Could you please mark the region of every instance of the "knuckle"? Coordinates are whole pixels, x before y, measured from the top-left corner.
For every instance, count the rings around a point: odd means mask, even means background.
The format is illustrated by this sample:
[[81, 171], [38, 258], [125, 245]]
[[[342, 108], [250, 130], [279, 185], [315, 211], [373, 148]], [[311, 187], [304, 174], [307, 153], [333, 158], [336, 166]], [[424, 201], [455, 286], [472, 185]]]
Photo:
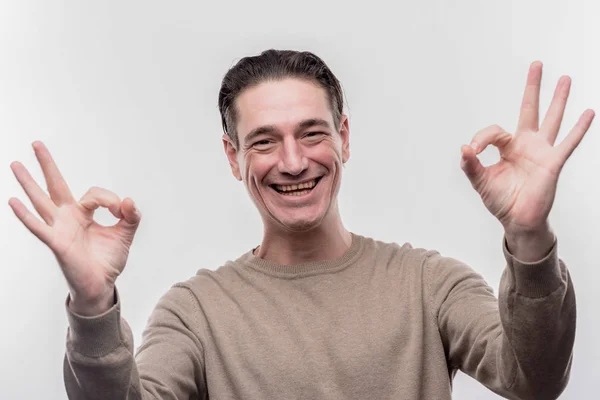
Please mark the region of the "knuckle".
[[96, 186], [92, 186], [88, 191], [84, 197], [92, 197], [101, 201], [109, 203], [120, 203], [120, 198], [113, 192], [104, 188]]
[[101, 188], [97, 186], [91, 186], [86, 193], [88, 195], [97, 195], [101, 190]]

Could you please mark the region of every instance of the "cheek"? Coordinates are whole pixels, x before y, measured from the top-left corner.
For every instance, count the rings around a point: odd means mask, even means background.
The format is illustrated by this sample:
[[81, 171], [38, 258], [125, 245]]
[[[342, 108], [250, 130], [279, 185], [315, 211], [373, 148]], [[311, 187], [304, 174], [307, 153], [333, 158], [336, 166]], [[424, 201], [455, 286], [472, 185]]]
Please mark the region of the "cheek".
[[248, 154], [244, 160], [244, 178], [247, 182], [259, 184], [268, 173], [272, 167], [272, 160], [265, 156], [261, 155], [252, 154]]
[[331, 141], [327, 141], [320, 144], [319, 146], [315, 147], [315, 151], [313, 154], [313, 159], [317, 162], [326, 166], [328, 166], [329, 169], [332, 164], [342, 164], [342, 157], [341, 148], [335, 142]]

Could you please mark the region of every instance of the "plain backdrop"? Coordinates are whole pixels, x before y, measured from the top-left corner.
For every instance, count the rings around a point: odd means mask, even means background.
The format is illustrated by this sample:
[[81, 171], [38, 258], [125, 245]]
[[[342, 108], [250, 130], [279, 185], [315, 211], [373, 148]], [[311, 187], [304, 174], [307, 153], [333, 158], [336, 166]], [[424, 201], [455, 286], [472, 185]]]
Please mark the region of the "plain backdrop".
[[[231, 175], [222, 147], [217, 97], [222, 77], [237, 60], [269, 48], [308, 50], [320, 55], [343, 83], [350, 120], [351, 157], [346, 167], [339, 199], [343, 219], [349, 230], [378, 239], [434, 249], [470, 264], [496, 291], [505, 262], [501, 251], [502, 227], [488, 212], [460, 168], [460, 148], [480, 129], [495, 123], [514, 133], [529, 63], [537, 59], [544, 62], [540, 115], [544, 115], [560, 75], [572, 76], [572, 88], [558, 144], [587, 107], [600, 111], [600, 4], [595, 1], [423, 1], [417, 2], [243, 1], [2, 1], [0, 13], [0, 193], [4, 203], [0, 210], [0, 318], [0, 399], [65, 399], [62, 370], [67, 325], [64, 303], [68, 290], [52, 253], [19, 222], [8, 205], [9, 197], [17, 197], [34, 210], [8, 165], [19, 159], [45, 189], [45, 184], [30, 143], [40, 139], [47, 145], [77, 199], [92, 186], [100, 186], [134, 199], [144, 214], [125, 272], [117, 281], [123, 301], [123, 314], [134, 331], [136, 349], [146, 322], [159, 297], [174, 283], [191, 277], [200, 268], [215, 269], [261, 242], [262, 224], [244, 186]], [[600, 121], [596, 121], [563, 170], [550, 220], [558, 237], [559, 255], [570, 268], [578, 302], [577, 332], [571, 380], [561, 399], [593, 398], [600, 378], [599, 247], [600, 233]], [[470, 377], [460, 373], [455, 380], [455, 399], [494, 399], [498, 397]], [[488, 149], [481, 158], [486, 166], [498, 160], [497, 149]], [[104, 209], [96, 213], [98, 222], [111, 225], [117, 221]]]

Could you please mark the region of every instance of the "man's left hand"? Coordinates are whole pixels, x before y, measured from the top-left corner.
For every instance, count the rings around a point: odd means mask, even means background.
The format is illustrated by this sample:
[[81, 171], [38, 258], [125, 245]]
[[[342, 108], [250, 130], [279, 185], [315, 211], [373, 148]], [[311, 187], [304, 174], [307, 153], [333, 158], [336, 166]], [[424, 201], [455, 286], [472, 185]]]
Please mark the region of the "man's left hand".
[[[584, 112], [566, 138], [558, 145], [554, 145], [562, 120], [572, 80], [567, 76], [561, 77], [557, 85], [552, 102], [540, 128], [539, 123], [539, 98], [542, 70], [542, 62], [534, 62], [530, 66], [517, 129], [513, 136], [496, 125], [485, 128], [475, 135], [470, 146], [462, 145], [461, 167], [474, 188], [480, 195], [486, 207], [504, 226], [506, 234], [517, 237], [537, 232], [547, 232], [549, 214], [553, 204], [559, 175], [566, 161], [581, 141], [588, 130], [595, 114], [590, 108]], [[486, 168], [482, 165], [477, 157], [489, 144], [499, 148], [501, 160], [497, 163]]]

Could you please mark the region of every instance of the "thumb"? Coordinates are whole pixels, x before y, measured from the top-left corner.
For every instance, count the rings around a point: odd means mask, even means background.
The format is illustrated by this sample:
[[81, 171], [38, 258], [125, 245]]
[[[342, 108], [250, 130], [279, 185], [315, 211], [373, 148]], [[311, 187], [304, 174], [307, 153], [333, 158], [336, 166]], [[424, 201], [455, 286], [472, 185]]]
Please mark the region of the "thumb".
[[135, 205], [134, 201], [130, 198], [127, 198], [122, 201], [121, 206], [121, 211], [123, 218], [117, 224], [117, 226], [122, 226], [122, 227], [131, 229], [132, 228], [136, 229], [139, 224], [141, 220], [141, 213]]
[[462, 157], [461, 158], [461, 168], [471, 183], [476, 190], [485, 172], [485, 168], [478, 159], [476, 154], [479, 149], [476, 150], [472, 147], [464, 144], [461, 148]]

